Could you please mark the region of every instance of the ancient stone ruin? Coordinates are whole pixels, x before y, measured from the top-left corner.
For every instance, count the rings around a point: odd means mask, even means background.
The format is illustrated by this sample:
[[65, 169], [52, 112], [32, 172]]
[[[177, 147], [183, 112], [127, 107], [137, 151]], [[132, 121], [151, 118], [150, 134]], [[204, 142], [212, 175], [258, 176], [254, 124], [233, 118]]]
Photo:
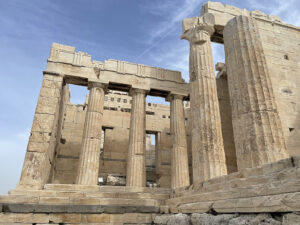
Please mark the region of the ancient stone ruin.
[[[219, 225], [260, 224], [291, 225], [300, 224], [300, 65], [299, 61], [300, 47], [300, 28], [282, 22], [280, 18], [257, 11], [249, 11], [215, 2], [208, 2], [202, 8], [200, 16], [183, 20], [181, 37], [190, 43], [190, 83], [185, 83], [180, 72], [116, 60], [92, 61], [91, 56], [83, 52], [76, 52], [74, 47], [54, 43], [51, 49], [36, 109], [21, 176], [18, 186], [0, 199], [0, 225], [21, 224], [25, 225], [57, 224], [150, 224], [214, 224]], [[84, 105], [70, 104], [69, 84], [87, 86], [89, 93]], [[225, 63], [213, 64], [211, 42], [224, 43]], [[171, 106], [145, 102], [146, 95], [164, 97]], [[155, 145], [150, 140], [150, 136], [155, 137]], [[214, 66], [219, 73], [215, 77]]]

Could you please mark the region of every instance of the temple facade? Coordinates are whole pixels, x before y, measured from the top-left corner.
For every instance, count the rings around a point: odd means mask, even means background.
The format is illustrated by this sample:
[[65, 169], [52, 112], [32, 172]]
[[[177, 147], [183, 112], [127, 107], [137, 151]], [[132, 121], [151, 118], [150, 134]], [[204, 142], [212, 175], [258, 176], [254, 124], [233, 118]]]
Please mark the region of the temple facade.
[[[188, 41], [190, 50], [189, 63], [190, 78], [188, 83], [183, 80], [181, 72], [111, 59], [102, 62], [93, 60], [89, 54], [75, 51], [74, 47], [53, 43], [48, 60], [31, 130], [19, 184], [5, 196], [0, 196], [0, 224], [179, 224], [224, 224], [248, 224], [242, 221], [267, 221], [271, 224], [291, 225], [300, 223], [300, 172], [300, 97], [299, 58], [300, 28], [282, 22], [279, 17], [265, 14], [256, 10], [251, 12], [215, 2], [208, 2], [203, 6], [199, 17], [183, 19], [181, 39]], [[84, 104], [71, 104], [69, 84], [85, 86], [89, 91]], [[211, 42], [224, 44], [225, 61], [214, 65]], [[170, 103], [166, 105], [146, 102], [146, 96], [158, 96]]]

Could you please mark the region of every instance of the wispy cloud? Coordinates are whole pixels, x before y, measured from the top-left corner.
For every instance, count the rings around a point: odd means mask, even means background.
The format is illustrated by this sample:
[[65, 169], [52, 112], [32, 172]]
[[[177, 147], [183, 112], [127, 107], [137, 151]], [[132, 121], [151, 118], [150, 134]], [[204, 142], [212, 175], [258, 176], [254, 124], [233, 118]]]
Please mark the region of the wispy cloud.
[[[150, 3], [142, 7], [153, 15], [161, 17], [161, 22], [152, 27], [153, 28], [147, 31], [147, 39], [144, 40], [148, 45], [137, 58], [148, 56], [156, 65], [171, 69], [182, 71], [183, 78], [187, 81], [189, 80], [188, 69], [189, 47], [186, 41], [179, 41], [181, 30], [181, 21], [185, 18], [199, 16], [201, 8], [206, 1], [196, 0], [191, 0], [177, 1], [170, 0], [161, 2], [159, 5]], [[235, 6], [252, 10], [257, 9], [265, 13], [279, 16], [286, 22], [298, 26], [300, 25], [300, 6], [295, 7], [296, 4], [300, 5], [297, 1], [293, 0], [287, 1], [276, 0], [271, 2], [267, 1], [252, 0], [248, 2], [242, 2]], [[225, 61], [224, 57], [224, 49], [223, 45], [213, 43], [212, 47], [214, 63]], [[177, 39], [174, 38], [175, 35]]]
[[[148, 39], [145, 40], [149, 47], [144, 50], [138, 57], [147, 56], [155, 63], [155, 65], [170, 69], [178, 70], [182, 72], [183, 77], [188, 83], [189, 79], [189, 46], [188, 42], [184, 40], [180, 40], [181, 28], [181, 24], [182, 20], [189, 17], [200, 16], [201, 7], [207, 1], [195, 0], [186, 0], [184, 1], [165, 1], [162, 5], [146, 5], [148, 10], [150, 6], [150, 12], [158, 16], [161, 16], [161, 23], [156, 24], [152, 29], [147, 31]], [[214, 62], [224, 62], [224, 49], [222, 45], [214, 44], [213, 43], [212, 48], [214, 58]]]
[[[147, 30], [147, 36], [148, 38], [144, 40], [148, 45], [148, 47], [142, 51], [140, 55], [137, 56], [137, 59], [143, 56], [147, 53], [149, 53], [152, 49], [158, 45], [166, 38], [171, 34], [181, 29], [181, 22], [183, 19], [195, 14], [199, 15], [201, 7], [204, 1], [202, 0], [189, 0], [179, 1], [168, 0], [164, 1], [159, 1], [159, 4], [146, 4], [141, 7], [148, 12], [153, 14], [161, 18], [161, 22], [154, 25], [151, 30]], [[176, 46], [173, 47], [176, 48]]]
[[200, 11], [202, 6], [205, 1], [201, 0], [188, 0], [180, 1], [168, 0], [166, 1], [152, 2], [142, 6], [142, 9], [160, 18], [162, 22], [156, 23], [150, 30], [145, 30], [147, 38], [143, 40], [147, 46], [136, 58], [146, 57], [153, 61], [155, 65], [169, 69], [177, 70], [181, 71], [185, 80], [188, 81], [188, 67], [189, 51], [188, 42], [180, 40], [181, 30], [181, 21], [186, 18], [200, 15]]
[[182, 20], [194, 14], [199, 15], [202, 4], [206, 1], [200, 0], [185, 0], [181, 1], [167, 0], [165, 1], [159, 1], [159, 4], [153, 5], [148, 5], [146, 6], [150, 13], [156, 14], [162, 18], [161, 22], [156, 24], [151, 31], [148, 41], [152, 43], [157, 39], [159, 39], [169, 33], [173, 30], [181, 27], [180, 25]]

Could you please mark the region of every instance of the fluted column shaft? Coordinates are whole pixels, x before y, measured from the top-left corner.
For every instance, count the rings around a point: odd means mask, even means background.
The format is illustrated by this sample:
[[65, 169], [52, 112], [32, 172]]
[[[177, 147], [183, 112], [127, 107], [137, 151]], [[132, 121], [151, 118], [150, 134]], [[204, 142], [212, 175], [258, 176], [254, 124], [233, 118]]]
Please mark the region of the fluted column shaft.
[[193, 180], [194, 184], [200, 183], [202, 181], [215, 177], [227, 174], [227, 170], [226, 165], [221, 126], [219, 107], [212, 55], [210, 36], [214, 31], [213, 27], [205, 24], [197, 24], [197, 26], [188, 30], [182, 37], [190, 41], [190, 56], [189, 60], [190, 70], [190, 100], [191, 104], [192, 136], [193, 175]]
[[132, 105], [130, 127], [129, 142], [129, 146], [127, 163], [127, 167], [126, 186], [135, 186], [144, 187], [146, 184], [146, 153], [145, 130], [145, 124], [146, 120], [145, 113], [145, 102], [146, 90], [134, 89], [131, 91], [132, 99]]
[[77, 184], [92, 185], [98, 185], [99, 162], [101, 141], [102, 124], [103, 116], [104, 94], [105, 85], [97, 83], [91, 83], [89, 87], [90, 90], [88, 102], [88, 106], [85, 121], [83, 134], [83, 138], [80, 156], [79, 163], [77, 180]]
[[251, 17], [241, 16], [237, 16], [230, 21], [225, 27], [224, 32], [224, 41], [226, 57], [229, 91], [231, 102], [234, 137], [237, 155], [238, 170], [249, 167], [254, 167], [269, 163], [288, 157], [287, 149], [284, 138], [280, 119], [279, 117], [268, 69], [255, 19]]
[[172, 139], [173, 147], [172, 145], [171, 162], [171, 187], [173, 189], [190, 185], [188, 160], [187, 145], [185, 126], [184, 121], [185, 121], [183, 103], [183, 96], [173, 95], [171, 98], [171, 119], [170, 124]]

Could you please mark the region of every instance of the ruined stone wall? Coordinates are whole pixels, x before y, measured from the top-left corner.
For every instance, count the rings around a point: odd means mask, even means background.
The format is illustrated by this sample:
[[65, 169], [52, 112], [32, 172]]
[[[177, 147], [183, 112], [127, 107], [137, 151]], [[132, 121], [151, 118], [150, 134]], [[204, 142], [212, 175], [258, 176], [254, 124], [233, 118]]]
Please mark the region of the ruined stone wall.
[[299, 145], [300, 147], [300, 106], [299, 102], [300, 96], [300, 79], [299, 75], [300, 71], [300, 65], [299, 61], [300, 53], [300, 29], [286, 24], [272, 23], [257, 19], [257, 24], [262, 42], [262, 46], [266, 57], [267, 64], [270, 74], [271, 81], [279, 113], [288, 150], [291, 155], [300, 155]]
[[[103, 133], [102, 131], [103, 142], [101, 147], [99, 177], [105, 177], [109, 174], [117, 176], [126, 176], [126, 164], [129, 140], [131, 101], [131, 97], [122, 92], [111, 92], [105, 96], [103, 122]], [[170, 172], [171, 160], [170, 153], [172, 146], [170, 132], [170, 109], [168, 105], [164, 105], [152, 103], [147, 103], [146, 108], [146, 129], [147, 133], [146, 150], [147, 180], [158, 183], [161, 187], [170, 187]], [[83, 104], [76, 105], [67, 101], [64, 111], [61, 137], [58, 141], [55, 161], [51, 183], [61, 183], [70, 184], [75, 183], [77, 172], [84, 124], [87, 107], [87, 101]], [[221, 83], [223, 81], [217, 81], [219, 88], [221, 89], [219, 99], [221, 106], [222, 123], [225, 138], [224, 143], [229, 158], [228, 165], [229, 171], [233, 172], [236, 171], [236, 165], [233, 142], [230, 112], [228, 108], [228, 94]], [[189, 102], [185, 102], [184, 106], [185, 110], [185, 122], [187, 138], [190, 173], [192, 175], [192, 162], [191, 141], [189, 113]], [[150, 139], [150, 133], [155, 134], [156, 140], [156, 146], [152, 145]]]
[[[103, 122], [103, 148], [100, 155], [100, 163], [99, 176], [105, 177], [109, 174], [120, 176], [126, 176], [126, 163], [129, 140], [131, 97], [124, 93], [120, 92], [116, 92], [105, 95]], [[146, 131], [156, 135], [156, 147], [151, 145], [149, 133], [147, 136], [147, 180], [154, 181], [165, 187], [170, 185], [170, 155], [171, 143], [169, 127], [170, 127], [170, 115], [169, 106], [151, 103], [147, 103], [146, 110]], [[63, 119], [62, 134], [57, 149], [55, 168], [53, 174], [52, 183], [75, 183], [76, 177], [84, 124], [87, 105], [75, 105], [67, 102]]]
[[277, 106], [281, 122], [288, 151], [290, 155], [299, 155], [300, 151], [298, 147], [300, 143], [300, 104], [299, 106], [300, 93], [299, 89], [300, 81], [299, 75], [300, 69], [299, 59], [300, 28], [283, 22], [281, 20], [278, 16], [268, 15], [257, 10], [249, 11], [228, 5], [224, 5], [219, 2], [208, 2], [202, 7], [201, 14], [202, 15], [209, 13], [213, 15], [215, 20], [215, 33], [212, 38], [212, 41], [223, 43], [223, 30], [227, 23], [236, 16], [242, 15], [255, 18], [264, 54], [266, 61]]

